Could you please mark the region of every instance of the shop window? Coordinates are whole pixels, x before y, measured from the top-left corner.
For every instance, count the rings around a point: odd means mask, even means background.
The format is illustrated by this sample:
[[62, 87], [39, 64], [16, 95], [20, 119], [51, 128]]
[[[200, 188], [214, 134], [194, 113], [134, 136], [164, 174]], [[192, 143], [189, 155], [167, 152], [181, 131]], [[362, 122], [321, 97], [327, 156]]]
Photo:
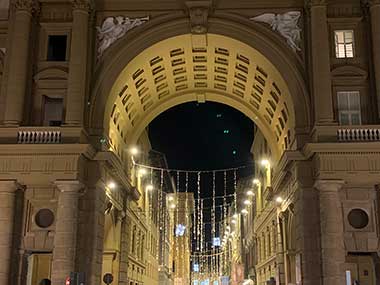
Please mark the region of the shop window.
[[340, 125], [361, 125], [361, 114], [360, 97], [360, 93], [357, 91], [341, 91], [337, 93], [338, 109], [339, 121]]
[[59, 126], [62, 124], [63, 114], [63, 99], [61, 98], [52, 98], [45, 96], [44, 101], [44, 118], [43, 125], [48, 126]]
[[336, 31], [334, 32], [335, 40], [335, 46], [336, 58], [353, 58], [354, 56], [354, 34], [353, 30], [339, 30], [341, 31]]
[[50, 35], [49, 34], [48, 39], [47, 60], [50, 61], [66, 61], [67, 38], [67, 35]]

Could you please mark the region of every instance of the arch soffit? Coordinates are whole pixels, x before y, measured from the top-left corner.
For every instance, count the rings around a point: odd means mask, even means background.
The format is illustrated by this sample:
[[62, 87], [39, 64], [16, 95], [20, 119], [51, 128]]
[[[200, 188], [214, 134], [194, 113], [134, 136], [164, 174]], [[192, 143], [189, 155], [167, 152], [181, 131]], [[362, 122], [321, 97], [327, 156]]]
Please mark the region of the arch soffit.
[[[297, 130], [305, 133], [309, 131], [311, 118], [310, 113], [311, 107], [310, 102], [311, 101], [305, 81], [306, 72], [300, 60], [281, 38], [275, 33], [262, 25], [241, 17], [241, 16], [223, 13], [209, 18], [209, 32], [227, 36], [242, 42], [254, 48], [272, 61], [287, 83], [296, 109], [296, 124]], [[151, 20], [145, 24], [129, 31], [124, 37], [111, 46], [98, 63], [97, 63], [93, 82], [91, 102], [92, 107], [89, 116], [89, 125], [92, 130], [96, 132], [103, 128], [103, 121], [97, 114], [104, 114], [104, 110], [109, 93], [116, 79], [128, 63], [136, 56], [147, 48], [162, 40], [179, 35], [190, 33], [190, 25], [189, 20], [182, 15], [178, 16], [165, 15]]]
[[[249, 21], [245, 25], [219, 18], [210, 18], [209, 33], [223, 34], [232, 39], [238, 39], [256, 49], [267, 57], [271, 58], [273, 63], [281, 74], [288, 85], [291, 94], [294, 107], [297, 111], [293, 110], [295, 117], [294, 128], [301, 129], [307, 130], [309, 123], [309, 100], [303, 78], [299, 61], [293, 52], [283, 43], [277, 39], [269, 39], [268, 35], [270, 31], [256, 24]], [[90, 127], [95, 129], [104, 127], [100, 117], [95, 114], [104, 114], [104, 109], [107, 103], [109, 92], [118, 76], [133, 58], [148, 47], [169, 37], [176, 34], [183, 34], [189, 31], [189, 22], [185, 19], [178, 19], [173, 23], [164, 22], [162, 27], [145, 27], [144, 31], [134, 35], [131, 33], [117, 43], [105, 54], [105, 58], [98, 64], [97, 76], [98, 80], [94, 86], [95, 95], [93, 99], [95, 107], [91, 115], [95, 115], [94, 121], [90, 121]], [[255, 120], [267, 138], [268, 132], [260, 121]], [[149, 123], [158, 113], [151, 112], [144, 123]], [[194, 94], [193, 94], [181, 100], [184, 102], [194, 100]], [[207, 100], [216, 101], [214, 97], [215, 93], [209, 93]], [[235, 103], [235, 107], [241, 110], [247, 108], [244, 104], [237, 107]], [[148, 38], [145, 44], [142, 44], [142, 40]], [[167, 102], [168, 106], [172, 106], [173, 102]], [[243, 111], [248, 116], [252, 118], [252, 116]]]

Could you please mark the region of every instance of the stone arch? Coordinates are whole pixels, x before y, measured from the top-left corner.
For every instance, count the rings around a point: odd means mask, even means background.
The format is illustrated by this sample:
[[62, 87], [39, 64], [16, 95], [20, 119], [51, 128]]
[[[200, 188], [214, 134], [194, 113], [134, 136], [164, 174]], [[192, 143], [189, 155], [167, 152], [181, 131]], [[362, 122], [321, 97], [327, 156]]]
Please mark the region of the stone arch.
[[[252, 119], [261, 129], [278, 160], [286, 146], [293, 149], [299, 147], [297, 137], [308, 133], [310, 122], [310, 106], [301, 63], [297, 55], [277, 36], [264, 27], [246, 20], [230, 16], [210, 18], [206, 48], [194, 47], [188, 21], [184, 18], [158, 23], [151, 22], [131, 31], [107, 51], [97, 65], [91, 101], [91, 110], [88, 123], [92, 134], [102, 135], [104, 133], [109, 136], [116, 151], [136, 141], [139, 135], [151, 120], [164, 111], [181, 103], [197, 100], [207, 100], [227, 104], [239, 110]], [[158, 68], [162, 60], [164, 64], [164, 70], [169, 69], [165, 83], [156, 78], [160, 72], [154, 74], [155, 64]], [[219, 73], [215, 70], [223, 66], [223, 60], [228, 60], [227, 80], [223, 72]], [[181, 57], [186, 70], [184, 75], [186, 79], [182, 86], [189, 85], [181, 89]], [[206, 67], [214, 71], [195, 70], [196, 65], [202, 66], [202, 61], [206, 58]], [[133, 106], [128, 107], [129, 99], [138, 108], [131, 113]], [[255, 84], [265, 90], [253, 89]], [[261, 93], [261, 101], [254, 93]], [[152, 94], [145, 96], [147, 88]], [[179, 71], [175, 69], [177, 58]]]

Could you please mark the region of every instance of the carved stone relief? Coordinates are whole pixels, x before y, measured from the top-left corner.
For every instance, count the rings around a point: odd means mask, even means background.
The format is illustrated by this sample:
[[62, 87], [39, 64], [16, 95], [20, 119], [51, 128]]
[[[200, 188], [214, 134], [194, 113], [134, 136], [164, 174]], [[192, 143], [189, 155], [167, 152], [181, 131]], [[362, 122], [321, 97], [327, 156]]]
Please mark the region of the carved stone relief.
[[98, 57], [101, 57], [105, 50], [109, 48], [114, 42], [122, 37], [130, 30], [136, 27], [141, 25], [149, 20], [149, 17], [137, 18], [132, 19], [132, 18], [120, 16], [115, 17], [107, 17], [102, 23], [101, 27], [97, 27], [98, 35]]
[[190, 19], [191, 31], [194, 34], [203, 34], [207, 33], [208, 17], [209, 12], [211, 4], [211, 2], [207, 1], [188, 1], [187, 0], [186, 5], [188, 7], [189, 15]]
[[285, 38], [288, 45], [296, 52], [301, 50], [300, 46], [301, 40], [301, 29], [298, 25], [299, 20], [301, 16], [301, 12], [297, 11], [292, 11], [281, 14], [267, 13], [249, 19], [258, 22], [265, 23], [269, 25], [273, 31], [278, 32], [281, 36]]

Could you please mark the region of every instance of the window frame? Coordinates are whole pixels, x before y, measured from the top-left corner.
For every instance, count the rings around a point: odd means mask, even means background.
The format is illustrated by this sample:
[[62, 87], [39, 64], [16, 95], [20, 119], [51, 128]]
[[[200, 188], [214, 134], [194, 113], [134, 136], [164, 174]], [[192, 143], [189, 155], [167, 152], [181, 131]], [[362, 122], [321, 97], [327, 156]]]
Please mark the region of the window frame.
[[[352, 27], [351, 29], [335, 29], [333, 30], [334, 50], [335, 58], [339, 60], [340, 59], [351, 59], [356, 57], [355, 40], [355, 31]], [[347, 56], [347, 47], [348, 43], [346, 43], [345, 33], [347, 32], [352, 32], [352, 44], [351, 42], [352, 48], [352, 56]], [[337, 34], [340, 32], [344, 33], [343, 34], [343, 43], [339, 43], [337, 40]], [[344, 56], [342, 57], [339, 56], [339, 45], [343, 45], [344, 47]]]
[[[340, 90], [336, 92], [337, 108], [337, 113], [338, 121], [339, 125], [344, 126], [349, 126], [362, 125], [362, 106], [361, 108], [362, 101], [361, 94], [360, 90]], [[350, 100], [350, 96], [348, 96], [348, 110], [341, 110], [340, 105], [341, 105], [340, 100], [340, 94], [348, 94], [356, 94], [358, 97], [358, 110], [351, 110]], [[359, 123], [357, 124], [353, 124], [352, 121], [352, 115], [354, 114], [358, 114], [359, 116]], [[348, 116], [348, 124], [342, 124], [341, 115], [342, 114], [347, 114]]]

